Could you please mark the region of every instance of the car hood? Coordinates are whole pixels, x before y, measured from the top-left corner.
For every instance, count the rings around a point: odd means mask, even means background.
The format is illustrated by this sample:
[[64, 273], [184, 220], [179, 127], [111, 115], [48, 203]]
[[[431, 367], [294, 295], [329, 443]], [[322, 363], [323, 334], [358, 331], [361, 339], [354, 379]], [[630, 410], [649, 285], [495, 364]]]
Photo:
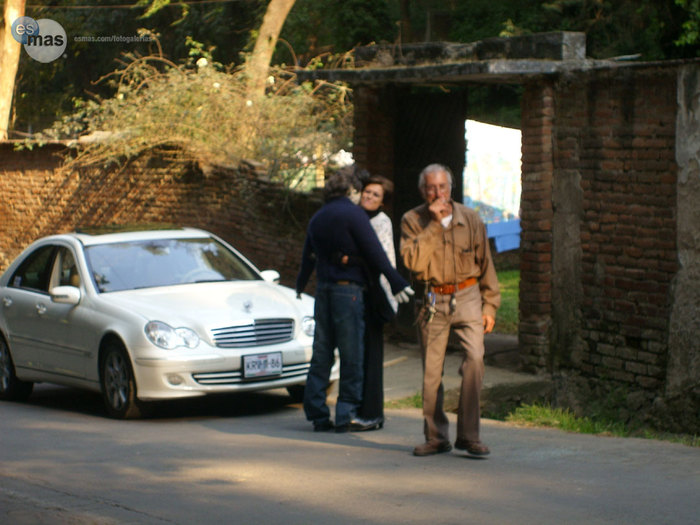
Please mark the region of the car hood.
[[305, 294], [301, 301], [296, 299], [294, 291], [287, 287], [262, 281], [238, 281], [232, 282], [201, 283], [106, 293], [101, 295], [101, 299], [113, 305], [143, 316], [146, 321], [157, 320], [165, 322], [175, 327], [184, 326], [208, 330], [215, 328], [249, 323], [256, 319], [273, 318], [299, 318], [313, 315], [313, 299]]

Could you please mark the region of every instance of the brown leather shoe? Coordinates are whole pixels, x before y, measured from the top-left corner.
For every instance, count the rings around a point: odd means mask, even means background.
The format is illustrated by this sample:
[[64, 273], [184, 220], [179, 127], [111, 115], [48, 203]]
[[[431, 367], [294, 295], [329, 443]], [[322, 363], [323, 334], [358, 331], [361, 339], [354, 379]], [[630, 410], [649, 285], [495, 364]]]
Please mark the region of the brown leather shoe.
[[451, 444], [447, 441], [435, 440], [431, 440], [415, 447], [412, 453], [416, 456], [426, 456], [441, 453], [449, 452], [452, 448]]
[[490, 451], [488, 447], [480, 441], [469, 441], [461, 439], [457, 439], [454, 445], [456, 449], [468, 451], [467, 452], [472, 455], [481, 456], [489, 455]]

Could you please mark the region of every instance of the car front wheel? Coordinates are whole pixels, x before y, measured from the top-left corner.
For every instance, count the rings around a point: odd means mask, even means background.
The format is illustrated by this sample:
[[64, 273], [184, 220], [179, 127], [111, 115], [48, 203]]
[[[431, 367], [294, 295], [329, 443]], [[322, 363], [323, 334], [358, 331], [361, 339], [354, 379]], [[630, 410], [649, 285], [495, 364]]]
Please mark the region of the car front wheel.
[[33, 389], [33, 383], [19, 380], [16, 376], [14, 366], [8, 346], [4, 339], [0, 335], [0, 400], [19, 401], [24, 401], [29, 397]]
[[130, 419], [140, 417], [141, 413], [140, 407], [136, 398], [136, 385], [132, 368], [127, 352], [121, 344], [113, 341], [108, 343], [101, 358], [101, 387], [104, 403], [109, 416], [118, 419]]

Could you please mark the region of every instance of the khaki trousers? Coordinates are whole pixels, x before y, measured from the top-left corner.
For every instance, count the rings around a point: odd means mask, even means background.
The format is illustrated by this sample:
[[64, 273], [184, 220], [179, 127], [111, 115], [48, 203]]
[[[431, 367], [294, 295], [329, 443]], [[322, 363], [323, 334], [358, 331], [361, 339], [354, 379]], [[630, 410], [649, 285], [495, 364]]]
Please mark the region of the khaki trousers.
[[454, 332], [459, 341], [463, 359], [459, 372], [462, 378], [458, 408], [457, 438], [469, 441], [478, 441], [480, 432], [480, 395], [484, 374], [484, 338], [482, 314], [482, 301], [478, 284], [456, 292], [456, 307], [452, 313], [450, 306], [451, 295], [436, 295], [435, 313], [429, 323], [427, 308], [423, 305], [418, 314], [419, 337], [421, 345], [423, 366], [423, 402], [424, 430], [426, 441], [433, 440], [449, 441], [448, 419], [443, 407], [444, 397], [443, 377], [445, 356], [450, 330]]

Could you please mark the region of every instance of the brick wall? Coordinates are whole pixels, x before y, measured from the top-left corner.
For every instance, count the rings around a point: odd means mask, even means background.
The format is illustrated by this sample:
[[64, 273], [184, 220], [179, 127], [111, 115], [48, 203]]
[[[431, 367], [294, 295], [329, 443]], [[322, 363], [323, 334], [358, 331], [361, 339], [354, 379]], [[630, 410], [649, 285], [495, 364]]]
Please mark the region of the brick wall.
[[526, 86], [522, 102], [523, 166], [520, 316], [520, 344], [524, 362], [530, 369], [554, 371], [571, 368], [590, 378], [608, 380], [652, 392], [661, 393], [666, 378], [672, 281], [677, 271], [675, 124], [677, 106], [675, 69], [631, 68], [579, 73], [551, 83], [542, 81]]
[[66, 151], [64, 146], [54, 144], [27, 151], [14, 151], [11, 143], [0, 144], [0, 270], [4, 270], [16, 255], [31, 241], [41, 236], [73, 230], [77, 227], [100, 224], [165, 223], [198, 227], [211, 231], [230, 242], [262, 269], [273, 268], [280, 272], [282, 283], [293, 286], [298, 268], [308, 219], [321, 204], [320, 195], [304, 195], [293, 193], [265, 180], [250, 166], [235, 170], [214, 169], [204, 172], [196, 166], [170, 162], [163, 156], [136, 159], [120, 169], [59, 170], [60, 155]]
[[675, 124], [677, 110], [675, 70], [639, 72], [631, 69], [604, 73], [588, 78], [582, 90], [580, 78], [561, 82], [558, 103], [557, 144], [571, 144], [558, 150], [557, 168], [563, 169], [572, 164], [578, 165], [583, 195], [580, 229], [582, 290], [581, 317], [582, 337], [586, 344], [572, 361], [585, 373], [633, 384], [646, 389], [659, 390], [665, 380], [672, 279], [677, 271]]
[[551, 328], [552, 232], [552, 180], [553, 176], [552, 141], [554, 110], [554, 93], [551, 83], [526, 84], [522, 100], [521, 127], [522, 136], [521, 245], [519, 306], [520, 310], [519, 343], [524, 366], [532, 371], [545, 369], [549, 355], [549, 336]]

